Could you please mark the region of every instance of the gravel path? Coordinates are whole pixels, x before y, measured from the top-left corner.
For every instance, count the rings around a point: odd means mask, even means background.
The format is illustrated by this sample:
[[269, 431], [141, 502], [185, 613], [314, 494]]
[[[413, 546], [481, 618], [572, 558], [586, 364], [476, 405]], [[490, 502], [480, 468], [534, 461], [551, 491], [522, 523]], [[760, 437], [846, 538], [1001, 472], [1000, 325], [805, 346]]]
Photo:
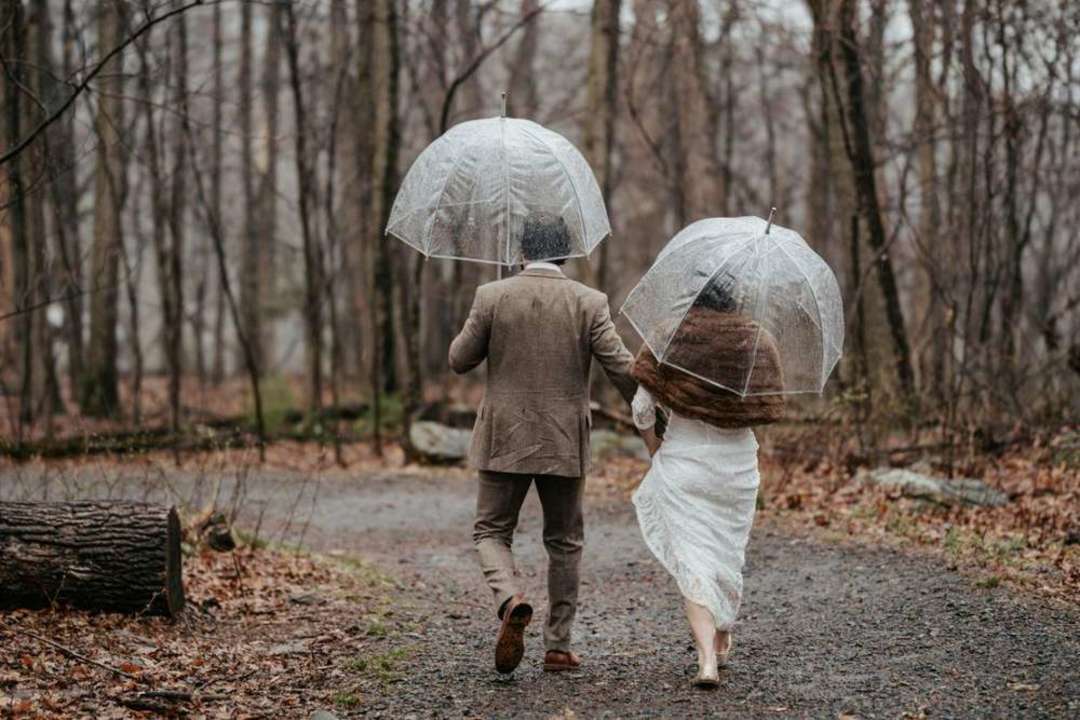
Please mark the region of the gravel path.
[[[398, 663], [405, 677], [367, 679], [362, 705], [334, 712], [366, 717], [601, 718], [662, 717], [972, 717], [1080, 717], [1080, 612], [1020, 596], [1003, 587], [984, 589], [930, 559], [845, 545], [825, 544], [767, 523], [756, 526], [749, 549], [745, 595], [732, 663], [718, 693], [693, 692], [686, 683], [694, 653], [674, 584], [643, 547], [629, 504], [591, 496], [587, 509], [587, 542], [575, 646], [586, 662], [582, 673], [547, 676], [541, 671], [545, 565], [539, 504], [532, 493], [523, 512], [516, 552], [538, 615], [529, 631], [525, 661], [510, 680], [502, 679], [492, 669], [496, 623], [470, 544], [474, 483], [463, 475], [393, 474], [322, 478], [315, 494], [297, 495], [295, 477], [268, 474], [246, 480], [250, 508], [265, 508], [264, 529], [281, 525], [286, 504], [311, 520], [305, 527], [293, 517], [290, 531], [315, 550], [358, 554], [377, 562], [402, 584], [402, 601], [392, 618], [398, 629], [384, 638], [388, 656], [410, 658]], [[126, 494], [123, 483], [112, 483], [111, 493]]]

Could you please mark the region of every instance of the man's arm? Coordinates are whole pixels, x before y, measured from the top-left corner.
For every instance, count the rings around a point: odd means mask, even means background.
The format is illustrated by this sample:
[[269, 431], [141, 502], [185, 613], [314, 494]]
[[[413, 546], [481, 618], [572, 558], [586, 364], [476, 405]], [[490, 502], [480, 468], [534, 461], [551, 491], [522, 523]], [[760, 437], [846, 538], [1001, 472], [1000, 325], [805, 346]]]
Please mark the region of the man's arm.
[[632, 401], [638, 385], [631, 375], [634, 358], [625, 346], [618, 333], [611, 318], [606, 295], [600, 294], [597, 311], [595, 311], [591, 330], [591, 347], [593, 355], [601, 365], [607, 376], [619, 391], [629, 405]]
[[481, 300], [480, 289], [478, 289], [475, 296], [470, 313], [462, 330], [452, 342], [449, 351], [449, 365], [456, 374], [463, 374], [473, 369], [483, 362], [487, 358], [490, 329], [490, 317], [486, 311], [486, 304]]

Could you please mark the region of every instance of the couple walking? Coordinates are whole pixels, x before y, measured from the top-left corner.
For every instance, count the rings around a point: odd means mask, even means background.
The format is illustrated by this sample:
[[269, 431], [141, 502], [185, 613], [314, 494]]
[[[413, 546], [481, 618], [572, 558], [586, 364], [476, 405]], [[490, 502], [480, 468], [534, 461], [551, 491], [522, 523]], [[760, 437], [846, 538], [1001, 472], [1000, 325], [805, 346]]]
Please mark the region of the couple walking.
[[[645, 542], [679, 586], [698, 651], [697, 688], [718, 687], [718, 670], [733, 649], [731, 632], [741, 599], [744, 554], [754, 514], [758, 483], [757, 444], [750, 426], [778, 419], [783, 396], [766, 394], [744, 399], [658, 362], [646, 346], [635, 360], [615, 331], [606, 296], [566, 277], [559, 261], [536, 261], [572, 255], [566, 223], [557, 215], [533, 212], [525, 220], [521, 244], [526, 267], [516, 276], [479, 287], [468, 319], [449, 349], [450, 367], [462, 374], [487, 361], [487, 387], [473, 434], [470, 462], [480, 473], [474, 541], [499, 619], [495, 661], [498, 672], [511, 673], [523, 658], [525, 631], [534, 609], [523, 593], [511, 550], [520, 508], [533, 483], [543, 508], [543, 540], [548, 556], [548, 609], [544, 632], [544, 671], [575, 670], [583, 663], [570, 645], [577, 606], [584, 533], [583, 494], [589, 456], [589, 376], [594, 358], [632, 408], [634, 421], [652, 454], [652, 465], [633, 498]], [[718, 367], [743, 368], [751, 362], [755, 385], [780, 385], [778, 356], [767, 334], [735, 312], [735, 302], [718, 286], [700, 295], [683, 320], [685, 348]]]

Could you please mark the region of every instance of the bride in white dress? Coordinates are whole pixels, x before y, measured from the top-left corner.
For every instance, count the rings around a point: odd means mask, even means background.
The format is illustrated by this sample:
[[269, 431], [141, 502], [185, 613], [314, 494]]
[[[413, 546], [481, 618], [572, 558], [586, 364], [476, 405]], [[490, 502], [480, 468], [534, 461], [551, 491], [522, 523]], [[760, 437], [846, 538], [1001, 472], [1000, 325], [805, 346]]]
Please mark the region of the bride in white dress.
[[[634, 420], [653, 456], [650, 469], [632, 498], [647, 546], [675, 580], [685, 600], [685, 608], [698, 651], [698, 673], [693, 686], [710, 690], [719, 686], [718, 666], [726, 664], [732, 645], [732, 629], [742, 599], [744, 555], [754, 517], [759, 481], [756, 438], [750, 426], [775, 421], [782, 415], [783, 401], [779, 395], [745, 399], [656, 362], [647, 348], [643, 349], [633, 371], [641, 385], [632, 403]], [[754, 364], [753, 373], [763, 381], [781, 385], [775, 348], [769, 335], [756, 324], [733, 315], [723, 302], [695, 308], [689, 316], [695, 326], [694, 352], [707, 353], [710, 361], [728, 368], [747, 364], [738, 360], [740, 352]], [[664, 407], [669, 419], [661, 442], [655, 430], [658, 404]]]

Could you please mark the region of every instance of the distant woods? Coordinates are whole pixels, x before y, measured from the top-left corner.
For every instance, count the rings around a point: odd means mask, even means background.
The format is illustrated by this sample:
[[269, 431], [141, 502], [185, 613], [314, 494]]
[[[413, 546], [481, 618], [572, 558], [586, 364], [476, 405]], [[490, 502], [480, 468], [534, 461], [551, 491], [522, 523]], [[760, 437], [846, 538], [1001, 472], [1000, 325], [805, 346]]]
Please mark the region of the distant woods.
[[849, 345], [829, 401], [858, 418], [943, 423], [955, 433], [1074, 418], [1080, 402], [1080, 38], [1080, 9], [1069, 3], [1013, 3], [996, 0], [809, 0], [805, 3], [687, 0], [612, 0], [548, 3], [541, 0], [351, 0], [219, 3], [172, 0], [7, 0], [0, 5], [0, 399], [6, 421], [0, 433], [15, 440], [48, 433], [63, 415], [183, 429], [192, 420], [194, 390], [245, 386], [256, 424], [263, 426], [266, 382], [283, 375], [303, 377], [302, 409], [316, 419], [326, 405], [365, 400], [376, 437], [389, 410], [448, 393], [444, 355], [479, 283], [495, 278], [494, 269], [422, 258], [383, 233], [399, 179], [421, 149], [456, 121], [497, 114], [506, 88], [511, 115], [529, 117], [570, 137], [585, 152], [608, 201], [614, 235], [572, 273], [607, 291], [616, 307], [666, 240], [683, 225], [705, 216], [766, 215], [770, 206], [829, 260], [843, 284]]

